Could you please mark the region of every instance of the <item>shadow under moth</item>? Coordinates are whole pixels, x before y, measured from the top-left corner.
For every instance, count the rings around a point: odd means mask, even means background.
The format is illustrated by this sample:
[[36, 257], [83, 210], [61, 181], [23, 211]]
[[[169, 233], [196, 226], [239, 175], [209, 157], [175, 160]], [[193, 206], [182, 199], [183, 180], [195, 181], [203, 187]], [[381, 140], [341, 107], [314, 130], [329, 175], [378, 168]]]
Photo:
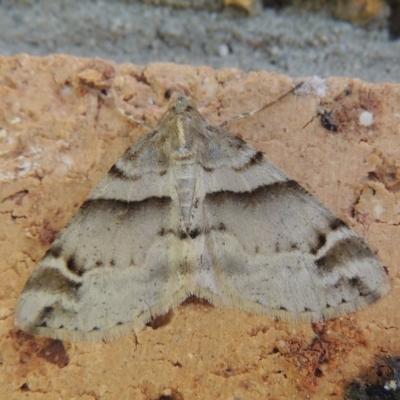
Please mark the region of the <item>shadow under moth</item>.
[[76, 341], [110, 339], [132, 331], [139, 332], [146, 323], [176, 307], [190, 295], [206, 299], [213, 305], [238, 309], [290, 321], [320, 321], [360, 309], [374, 302], [389, 290], [388, 278], [380, 262], [365, 242], [342, 221], [299, 185], [267, 160], [261, 153], [223, 128], [210, 125], [200, 114], [191, 100], [182, 95], [172, 102], [156, 127], [134, 143], [112, 167], [57, 238], [34, 270], [20, 296], [16, 312], [16, 326], [27, 332], [52, 338]]

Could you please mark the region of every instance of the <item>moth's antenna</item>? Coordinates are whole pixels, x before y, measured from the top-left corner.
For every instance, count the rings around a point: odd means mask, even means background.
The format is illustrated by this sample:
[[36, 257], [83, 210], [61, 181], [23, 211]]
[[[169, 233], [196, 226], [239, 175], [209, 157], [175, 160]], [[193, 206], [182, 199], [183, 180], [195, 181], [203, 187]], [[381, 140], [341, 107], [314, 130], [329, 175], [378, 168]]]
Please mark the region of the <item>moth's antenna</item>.
[[152, 129], [145, 121], [138, 118], [128, 111], [125, 110], [118, 106], [115, 102], [109, 95], [104, 93], [105, 92], [99, 89], [96, 89], [85, 83], [81, 84], [86, 88], [93, 94], [100, 97], [103, 100], [111, 106], [124, 117], [131, 121], [135, 122], [148, 129]]
[[303, 85], [303, 82], [301, 82], [293, 87], [293, 88], [286, 92], [276, 99], [260, 108], [244, 114], [241, 114], [230, 119], [224, 122], [220, 125], [220, 127], [224, 127], [233, 122], [239, 120], [250, 117], [277, 103]]

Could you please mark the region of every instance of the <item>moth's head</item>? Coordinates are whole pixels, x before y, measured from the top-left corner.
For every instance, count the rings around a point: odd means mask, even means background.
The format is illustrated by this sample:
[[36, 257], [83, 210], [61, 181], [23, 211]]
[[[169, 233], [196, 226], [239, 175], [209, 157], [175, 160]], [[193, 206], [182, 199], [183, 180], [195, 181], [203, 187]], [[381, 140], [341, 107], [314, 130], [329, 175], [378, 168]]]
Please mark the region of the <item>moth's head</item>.
[[197, 106], [195, 102], [191, 99], [184, 95], [179, 95], [176, 99], [172, 100], [169, 105], [168, 110], [169, 111], [173, 112], [175, 114], [182, 114], [188, 111], [197, 109]]

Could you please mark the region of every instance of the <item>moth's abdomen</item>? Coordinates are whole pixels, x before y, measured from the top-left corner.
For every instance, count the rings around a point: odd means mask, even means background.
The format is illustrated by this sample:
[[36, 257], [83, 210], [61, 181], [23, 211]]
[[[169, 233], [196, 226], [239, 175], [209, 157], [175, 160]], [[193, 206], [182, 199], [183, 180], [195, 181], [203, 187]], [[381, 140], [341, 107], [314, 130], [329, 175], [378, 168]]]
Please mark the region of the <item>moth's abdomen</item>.
[[177, 194], [182, 218], [187, 231], [190, 231], [191, 221], [191, 213], [194, 200], [194, 196], [196, 183], [196, 160], [195, 160], [194, 154], [188, 157], [184, 157], [174, 160], [173, 168]]

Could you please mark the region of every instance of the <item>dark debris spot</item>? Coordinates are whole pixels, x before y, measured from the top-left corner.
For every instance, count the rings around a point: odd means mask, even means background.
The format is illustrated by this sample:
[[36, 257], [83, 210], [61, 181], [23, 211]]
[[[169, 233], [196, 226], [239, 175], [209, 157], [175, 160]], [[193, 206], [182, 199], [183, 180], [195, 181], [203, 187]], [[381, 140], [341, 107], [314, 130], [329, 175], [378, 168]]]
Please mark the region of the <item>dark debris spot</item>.
[[321, 371], [319, 368], [316, 368], [314, 372], [314, 375], [319, 378], [322, 377], [323, 377], [324, 373], [323, 375], [322, 369]]
[[324, 128], [329, 131], [333, 132], [337, 132], [338, 130], [338, 125], [333, 122], [332, 117], [332, 111], [325, 111], [321, 116], [321, 123]]
[[30, 389], [27, 383], [23, 383], [25, 384], [22, 384], [20, 388], [21, 392], [25, 392], [30, 391]]
[[150, 327], [155, 330], [160, 328], [169, 324], [170, 320], [171, 321], [174, 314], [172, 310], [171, 310], [164, 314], [151, 319], [146, 325]]
[[171, 89], [167, 89], [169, 90], [166, 90], [164, 94], [164, 98], [168, 100], [170, 99], [174, 91]]
[[275, 346], [272, 350], [272, 353], [275, 354], [280, 352], [278, 348], [276, 347]]
[[50, 344], [43, 348], [38, 354], [38, 356], [53, 364], [55, 364], [60, 368], [65, 367], [69, 362], [69, 358], [63, 344], [60, 340], [53, 340]]
[[182, 368], [182, 364], [178, 361], [172, 364], [175, 365], [173, 366], [180, 368]]

